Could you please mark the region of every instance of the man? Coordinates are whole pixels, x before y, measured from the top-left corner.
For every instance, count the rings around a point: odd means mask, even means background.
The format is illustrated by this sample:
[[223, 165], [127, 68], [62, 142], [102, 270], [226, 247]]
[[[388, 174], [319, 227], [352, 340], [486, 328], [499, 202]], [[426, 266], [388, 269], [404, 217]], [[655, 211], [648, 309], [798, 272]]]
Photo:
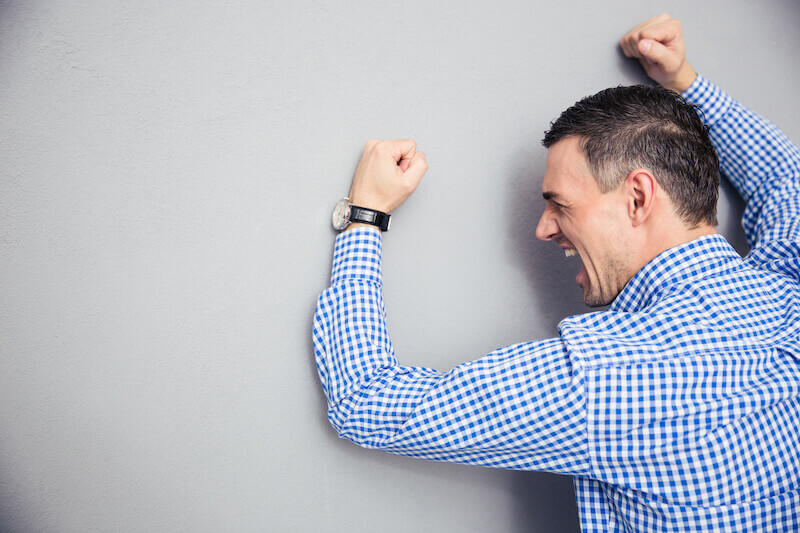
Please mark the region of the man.
[[[543, 190], [546, 206], [536, 231], [539, 238], [552, 241], [584, 263], [576, 279], [588, 305], [612, 305], [604, 312], [568, 317], [559, 324], [559, 337], [507, 347], [443, 373], [428, 369], [404, 367], [397, 362], [385, 326], [381, 286], [381, 238], [372, 211], [389, 213], [409, 197], [427, 169], [425, 157], [412, 140], [368, 142], [353, 179], [349, 202], [366, 210], [337, 238], [331, 285], [319, 298], [313, 333], [319, 374], [329, 402], [329, 419], [341, 436], [364, 446], [416, 457], [514, 469], [550, 471], [573, 475], [583, 531], [787, 531], [800, 529], [800, 287], [800, 151], [776, 127], [741, 106], [693, 70], [687, 61], [679, 22], [663, 14], [634, 28], [620, 43], [626, 55], [639, 58], [649, 76], [671, 92], [654, 87], [611, 89], [585, 99], [563, 113], [543, 139], [548, 151]], [[708, 136], [719, 152], [722, 170], [747, 201], [743, 224], [752, 252], [743, 260], [714, 229], [719, 166]], [[694, 112], [675, 92], [699, 106], [709, 130]]]

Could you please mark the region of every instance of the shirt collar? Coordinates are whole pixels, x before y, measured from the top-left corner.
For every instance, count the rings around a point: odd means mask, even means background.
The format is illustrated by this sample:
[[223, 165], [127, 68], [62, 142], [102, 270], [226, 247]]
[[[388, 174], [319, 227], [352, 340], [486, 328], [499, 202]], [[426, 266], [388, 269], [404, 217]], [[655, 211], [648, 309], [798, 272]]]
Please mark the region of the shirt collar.
[[710, 234], [666, 250], [655, 257], [634, 275], [610, 306], [609, 311], [622, 312], [638, 312], [656, 301], [661, 293], [671, 284], [696, 279], [713, 271], [719, 270], [722, 265], [733, 260], [741, 260], [740, 256], [720, 234]]

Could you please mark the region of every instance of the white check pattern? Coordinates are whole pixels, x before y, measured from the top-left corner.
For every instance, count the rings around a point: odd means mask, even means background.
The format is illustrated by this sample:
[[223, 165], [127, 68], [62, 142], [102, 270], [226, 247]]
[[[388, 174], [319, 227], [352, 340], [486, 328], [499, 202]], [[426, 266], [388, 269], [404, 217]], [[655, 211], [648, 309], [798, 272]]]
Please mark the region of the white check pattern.
[[584, 532], [800, 531], [800, 290], [800, 151], [775, 126], [752, 113], [700, 76], [683, 96], [701, 108], [721, 159], [722, 170], [748, 202], [743, 222], [752, 252], [743, 260], [720, 235], [707, 236], [661, 253], [634, 276], [607, 311], [565, 318], [559, 325], [560, 337], [506, 347], [445, 372], [399, 365], [386, 330], [382, 293], [380, 233], [369, 229], [350, 230], [337, 237], [331, 285], [319, 298], [313, 333], [318, 370], [329, 404], [329, 418], [339, 435], [361, 445], [415, 457], [513, 469], [550, 471], [573, 475]]

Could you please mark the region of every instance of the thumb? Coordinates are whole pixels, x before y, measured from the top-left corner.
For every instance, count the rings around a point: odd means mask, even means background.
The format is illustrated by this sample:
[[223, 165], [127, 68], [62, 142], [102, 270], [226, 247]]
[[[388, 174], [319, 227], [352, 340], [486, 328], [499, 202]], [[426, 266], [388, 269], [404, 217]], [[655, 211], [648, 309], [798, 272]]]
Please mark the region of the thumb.
[[638, 49], [643, 59], [652, 64], [656, 64], [665, 67], [673, 52], [659, 42], [649, 39], [641, 39], [638, 44]]
[[419, 182], [427, 170], [428, 167], [425, 153], [421, 151], [417, 151], [409, 161], [406, 170], [403, 171], [405, 176], [416, 184]]
[[389, 147], [391, 156], [396, 162], [400, 162], [403, 159], [410, 159], [414, 156], [416, 149], [416, 141], [412, 139], [398, 139], [400, 140], [388, 141], [387, 143]]

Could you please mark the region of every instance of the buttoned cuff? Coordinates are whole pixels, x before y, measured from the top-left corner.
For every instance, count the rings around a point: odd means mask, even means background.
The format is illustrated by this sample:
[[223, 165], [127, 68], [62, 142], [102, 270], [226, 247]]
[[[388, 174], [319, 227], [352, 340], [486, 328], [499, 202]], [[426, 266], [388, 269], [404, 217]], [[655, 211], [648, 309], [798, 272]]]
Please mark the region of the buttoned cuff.
[[332, 286], [347, 280], [359, 280], [368, 281], [378, 284], [382, 283], [381, 261], [382, 257], [382, 236], [380, 232], [369, 228], [356, 228], [339, 234], [336, 239], [331, 279]]
[[704, 121], [707, 125], [711, 126], [715, 124], [727, 113], [734, 101], [734, 100], [714, 84], [698, 74], [693, 83], [681, 94], [688, 102], [698, 106], [702, 111]]

